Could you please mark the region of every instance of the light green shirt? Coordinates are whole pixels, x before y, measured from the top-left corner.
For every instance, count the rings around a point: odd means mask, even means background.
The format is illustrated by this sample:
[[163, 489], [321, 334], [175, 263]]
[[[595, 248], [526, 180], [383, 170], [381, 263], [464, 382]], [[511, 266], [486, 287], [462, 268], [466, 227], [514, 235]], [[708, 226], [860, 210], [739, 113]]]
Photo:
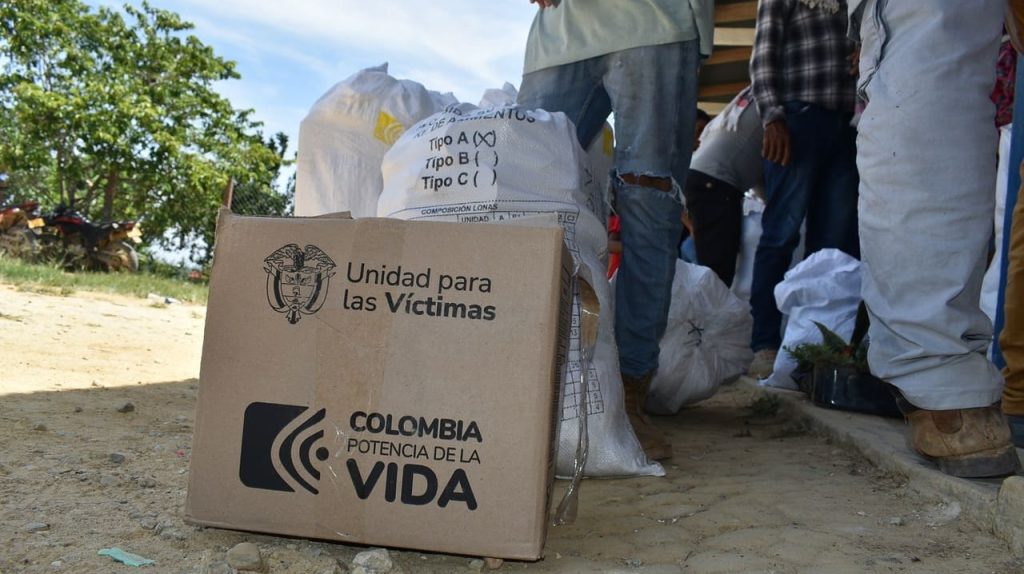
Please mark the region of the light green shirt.
[[710, 56], [713, 40], [714, 0], [560, 0], [556, 6], [538, 10], [532, 25], [527, 42], [524, 73], [638, 47], [680, 42], [699, 39], [701, 56]]

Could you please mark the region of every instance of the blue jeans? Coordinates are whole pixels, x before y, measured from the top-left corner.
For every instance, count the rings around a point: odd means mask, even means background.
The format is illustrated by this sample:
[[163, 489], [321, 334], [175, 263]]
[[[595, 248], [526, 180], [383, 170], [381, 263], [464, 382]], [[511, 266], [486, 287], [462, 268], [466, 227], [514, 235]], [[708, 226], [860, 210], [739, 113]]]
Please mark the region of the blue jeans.
[[[610, 113], [614, 112], [616, 136], [614, 189], [616, 209], [620, 217], [623, 252], [616, 285], [615, 322], [621, 372], [636, 378], [654, 370], [658, 367], [659, 341], [665, 330], [679, 242], [682, 232], [680, 191], [688, 171], [695, 126], [699, 48], [697, 40], [636, 48], [524, 74], [518, 104], [524, 107], [564, 112], [576, 125], [579, 142], [585, 147], [596, 137]], [[669, 192], [644, 185], [626, 184], [620, 176], [628, 174], [676, 180]]]
[[766, 205], [762, 218], [763, 233], [756, 251], [751, 291], [753, 326], [751, 346], [755, 352], [764, 349], [778, 349], [781, 344], [781, 328], [782, 316], [777, 307], [774, 294], [775, 286], [783, 280], [799, 241], [801, 223], [806, 219], [805, 257], [823, 248], [836, 248], [859, 258], [857, 224], [858, 174], [856, 166], [856, 130], [849, 125], [852, 114], [838, 112], [802, 102], [788, 102], [784, 104], [791, 143], [790, 164], [786, 166], [764, 161]]

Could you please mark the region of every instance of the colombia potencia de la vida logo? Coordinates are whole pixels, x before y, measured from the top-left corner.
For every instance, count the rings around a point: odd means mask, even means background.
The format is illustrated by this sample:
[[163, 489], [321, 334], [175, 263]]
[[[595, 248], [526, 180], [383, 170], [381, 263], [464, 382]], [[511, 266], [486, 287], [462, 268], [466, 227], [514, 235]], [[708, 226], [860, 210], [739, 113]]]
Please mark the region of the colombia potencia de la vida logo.
[[311, 315], [317, 312], [326, 300], [330, 279], [334, 274], [335, 262], [316, 245], [307, 245], [303, 251], [294, 243], [279, 248], [264, 260], [264, 269], [268, 275], [266, 291], [269, 304], [275, 311], [285, 314], [289, 324], [296, 324], [303, 315]]

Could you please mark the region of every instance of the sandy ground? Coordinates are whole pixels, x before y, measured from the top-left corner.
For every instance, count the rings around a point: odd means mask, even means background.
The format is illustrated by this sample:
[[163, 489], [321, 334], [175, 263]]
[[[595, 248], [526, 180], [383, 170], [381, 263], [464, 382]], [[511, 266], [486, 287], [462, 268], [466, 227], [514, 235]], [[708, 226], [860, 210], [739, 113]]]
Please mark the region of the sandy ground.
[[[0, 572], [124, 572], [136, 570], [97, 555], [98, 550], [115, 546], [156, 561], [143, 571], [177, 573], [227, 573], [226, 552], [239, 542], [255, 542], [261, 550], [270, 573], [345, 573], [362, 547], [196, 527], [182, 522], [205, 312], [201, 307], [81, 293], [68, 296], [20, 291], [0, 286]], [[922, 498], [906, 487], [901, 477], [883, 475], [859, 457], [811, 434], [784, 414], [756, 415], [749, 409], [757, 391], [727, 386], [716, 397], [675, 417], [658, 419], [675, 443], [667, 477], [584, 482], [578, 523], [551, 529], [545, 560], [535, 563], [506, 563], [501, 571], [671, 573], [1022, 572], [1024, 563], [1010, 559], [1003, 542], [961, 520], [957, 504]], [[394, 550], [395, 572], [468, 572], [481, 567], [473, 558]]]

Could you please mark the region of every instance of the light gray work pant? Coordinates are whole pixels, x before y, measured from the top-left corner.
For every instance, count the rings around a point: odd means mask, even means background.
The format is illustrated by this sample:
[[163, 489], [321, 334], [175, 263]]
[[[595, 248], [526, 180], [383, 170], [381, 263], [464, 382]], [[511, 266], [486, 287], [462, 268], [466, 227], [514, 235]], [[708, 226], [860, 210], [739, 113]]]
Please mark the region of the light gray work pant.
[[995, 0], [930, 0], [926, 2], [867, 0], [861, 25], [860, 91], [869, 100], [858, 125], [857, 162], [860, 176], [859, 227], [864, 274], [862, 292], [871, 317], [869, 362], [873, 373], [897, 386], [911, 403], [924, 409], [939, 410], [987, 406], [999, 400], [1003, 379], [984, 354], [993, 334], [991, 322], [978, 305], [992, 227], [998, 134], [994, 124], [994, 104], [990, 101], [1005, 1]]

